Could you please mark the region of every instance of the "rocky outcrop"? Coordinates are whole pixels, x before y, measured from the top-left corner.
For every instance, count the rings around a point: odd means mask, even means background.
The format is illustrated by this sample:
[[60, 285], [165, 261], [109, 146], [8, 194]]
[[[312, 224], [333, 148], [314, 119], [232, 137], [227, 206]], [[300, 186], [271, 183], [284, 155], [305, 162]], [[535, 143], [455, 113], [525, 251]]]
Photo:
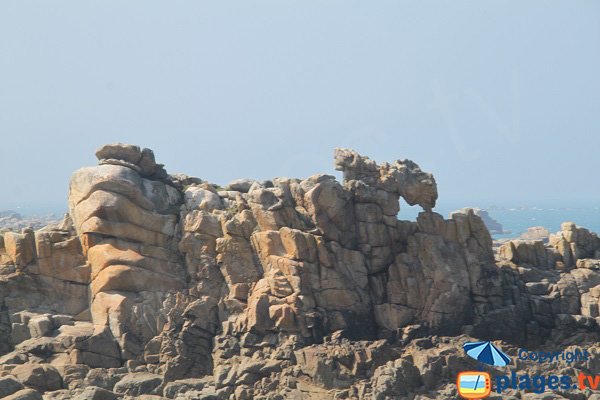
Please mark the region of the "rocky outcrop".
[[[392, 164], [385, 163], [378, 166], [374, 161], [351, 150], [337, 148], [334, 155], [334, 162], [336, 170], [342, 171], [346, 182], [353, 182], [357, 185], [364, 184], [370, 188], [370, 192], [378, 193], [384, 196], [393, 195], [403, 198], [409, 205], [420, 205], [425, 211], [431, 211], [435, 205], [438, 197], [437, 186], [432, 174], [421, 171], [418, 165], [410, 160], [399, 160]], [[384, 195], [378, 191], [384, 191]]]
[[519, 239], [530, 240], [541, 240], [547, 242], [551, 233], [545, 227], [539, 226], [529, 227], [527, 231], [520, 235]]
[[26, 216], [11, 210], [0, 211], [0, 234], [9, 231], [19, 231], [23, 229], [39, 229], [51, 224], [57, 223], [61, 219], [53, 214], [43, 215], [34, 215]]
[[600, 258], [600, 239], [596, 233], [591, 232], [584, 228], [578, 227], [573, 222], [566, 222], [561, 225], [561, 231], [550, 236], [547, 245], [541, 240], [513, 240], [506, 243], [499, 249], [500, 258], [512, 261], [518, 264], [523, 263], [535, 265], [545, 266], [550, 269], [569, 270], [577, 266], [578, 260], [595, 259]]
[[466, 207], [450, 214], [450, 218], [452, 218], [452, 214], [457, 213], [465, 213], [472, 212], [476, 215], [481, 218], [486, 227], [491, 234], [501, 234], [512, 233], [509, 231], [505, 231], [503, 227], [500, 223], [490, 216], [489, 212], [483, 209], [472, 207]]
[[[514, 345], [542, 346], [576, 337], [582, 342], [597, 340], [600, 303], [599, 243], [596, 235], [568, 223], [546, 246], [541, 242], [509, 241], [501, 247], [495, 260], [490, 233], [475, 209], [463, 209], [446, 219], [433, 211], [438, 195], [435, 179], [410, 160], [379, 164], [348, 149], [335, 150], [335, 168], [343, 172], [342, 183], [327, 174], [300, 179], [276, 178], [268, 181], [234, 180], [224, 189], [195, 177], [168, 174], [150, 150], [128, 145], [106, 145], [97, 152], [99, 165], [75, 171], [69, 186], [69, 213], [62, 222], [42, 229], [5, 233], [0, 248], [0, 373], [15, 394], [26, 389], [49, 398], [206, 398], [229, 399], [345, 398], [368, 399], [413, 398], [417, 395], [453, 399], [455, 373], [470, 366], [460, 352], [462, 333], [478, 339], [503, 339], [503, 347]], [[398, 219], [400, 199], [423, 208], [415, 222]]]
[[179, 208], [183, 200], [182, 193], [169, 181], [163, 167], [155, 163], [153, 151], [129, 145], [108, 145], [97, 151], [100, 166], [80, 169], [73, 174], [69, 190], [69, 207], [75, 231], [82, 245], [82, 251], [90, 268], [90, 312], [92, 321], [97, 328], [108, 326], [113, 336], [119, 341], [123, 359], [134, 359], [140, 356], [143, 344], [161, 332], [164, 323], [161, 308], [166, 292], [185, 288], [186, 277], [182, 259], [178, 251], [176, 234]]
[[499, 265], [509, 266], [511, 270], [518, 274], [519, 280], [524, 283], [531, 311], [530, 329], [537, 335], [543, 336], [552, 334], [566, 337], [575, 326], [597, 332], [600, 321], [598, 294], [600, 279], [599, 271], [600, 240], [596, 234], [569, 222], [562, 224], [560, 232], [550, 236], [549, 243], [545, 244], [542, 240], [512, 240], [501, 246], [498, 252]]

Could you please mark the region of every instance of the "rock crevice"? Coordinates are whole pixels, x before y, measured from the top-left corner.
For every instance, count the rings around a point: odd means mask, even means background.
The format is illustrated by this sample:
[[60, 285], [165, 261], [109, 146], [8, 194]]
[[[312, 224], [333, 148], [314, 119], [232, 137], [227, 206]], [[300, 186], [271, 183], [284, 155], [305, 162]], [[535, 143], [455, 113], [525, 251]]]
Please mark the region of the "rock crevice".
[[[400, 398], [433, 390], [453, 396], [451, 387], [460, 345], [458, 339], [437, 336], [467, 334], [480, 339], [501, 339], [515, 345], [541, 346], [550, 340], [560, 342], [568, 337], [596, 337], [600, 318], [600, 238], [588, 231], [568, 223], [546, 243], [512, 240], [500, 248], [495, 260], [491, 236], [475, 209], [464, 209], [447, 219], [433, 212], [438, 196], [435, 178], [410, 160], [379, 164], [349, 149], [335, 149], [334, 167], [344, 173], [342, 183], [327, 174], [301, 179], [276, 178], [269, 181], [236, 180], [223, 189], [197, 178], [168, 174], [150, 150], [128, 145], [106, 145], [96, 153], [100, 165], [80, 169], [73, 174], [69, 189], [69, 213], [61, 223], [38, 230], [5, 233], [0, 244], [0, 340], [0, 376], [16, 377], [15, 391], [25, 386], [40, 392], [64, 391], [65, 396], [88, 395], [91, 390], [106, 391], [108, 396], [160, 395], [169, 398], [350, 398], [369, 399]], [[416, 221], [399, 220], [400, 199], [423, 208]], [[430, 362], [424, 362], [413, 347], [435, 348]], [[37, 376], [46, 376], [52, 386], [39, 386]]]

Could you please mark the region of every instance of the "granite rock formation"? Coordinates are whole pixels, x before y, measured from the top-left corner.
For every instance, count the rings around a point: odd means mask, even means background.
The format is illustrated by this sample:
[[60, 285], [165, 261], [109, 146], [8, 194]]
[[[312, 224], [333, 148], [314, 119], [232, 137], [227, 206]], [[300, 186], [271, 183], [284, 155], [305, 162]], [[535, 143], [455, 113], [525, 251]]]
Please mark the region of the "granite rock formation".
[[31, 216], [25, 216], [19, 213], [9, 210], [7, 211], [0, 211], [0, 234], [9, 231], [19, 231], [26, 228], [35, 229], [39, 229], [51, 224], [55, 224], [61, 219], [54, 214]]
[[503, 227], [500, 223], [490, 216], [488, 211], [480, 208], [470, 207], [466, 207], [452, 213], [465, 213], [470, 212], [467, 210], [472, 210], [473, 213], [480, 217], [491, 234], [503, 234], [512, 233], [509, 231], [505, 231]]
[[536, 226], [532, 227], [529, 227], [526, 232], [522, 233], [518, 239], [531, 240], [541, 240], [545, 243], [549, 241], [550, 234], [549, 230], [544, 227], [540, 226]]
[[[518, 345], [536, 348], [578, 344], [597, 349], [600, 300], [600, 238], [586, 230], [567, 223], [546, 245], [540, 241], [509, 241], [494, 255], [490, 233], [477, 213], [467, 208], [446, 219], [433, 211], [438, 196], [435, 178], [410, 160], [379, 164], [349, 149], [335, 149], [334, 168], [343, 172], [343, 183], [328, 175], [315, 175], [305, 179], [276, 178], [268, 181], [237, 180], [222, 188], [194, 177], [168, 174], [150, 150], [128, 145], [106, 145], [96, 153], [100, 165], [80, 169], [72, 175], [69, 191], [69, 213], [62, 222], [39, 229], [5, 233], [0, 243], [0, 397], [57, 399], [175, 398], [180, 399], [337, 399], [456, 398], [455, 374], [476, 367], [460, 350], [464, 340], [502, 340], [502, 347], [513, 355]], [[398, 220], [400, 198], [424, 209], [415, 221]], [[590, 372], [600, 361], [597, 353], [582, 369]]]

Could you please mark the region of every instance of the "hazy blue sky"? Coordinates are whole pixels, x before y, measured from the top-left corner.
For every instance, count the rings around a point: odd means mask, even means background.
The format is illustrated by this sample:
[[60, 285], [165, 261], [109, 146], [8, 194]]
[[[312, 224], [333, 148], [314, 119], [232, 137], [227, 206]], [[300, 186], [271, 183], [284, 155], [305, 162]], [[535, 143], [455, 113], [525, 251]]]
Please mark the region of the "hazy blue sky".
[[410, 157], [437, 177], [441, 201], [472, 204], [598, 201], [599, 197], [600, 103], [600, 1], [239, 1], [15, 1], [0, 2], [0, 209], [19, 206], [64, 206], [69, 176], [77, 167], [95, 164], [94, 150], [103, 143], [121, 141], [152, 148], [170, 172], [182, 172], [222, 184], [239, 177], [268, 178], [275, 176], [305, 177], [318, 172], [332, 173], [332, 151], [335, 146], [351, 147], [381, 162]]

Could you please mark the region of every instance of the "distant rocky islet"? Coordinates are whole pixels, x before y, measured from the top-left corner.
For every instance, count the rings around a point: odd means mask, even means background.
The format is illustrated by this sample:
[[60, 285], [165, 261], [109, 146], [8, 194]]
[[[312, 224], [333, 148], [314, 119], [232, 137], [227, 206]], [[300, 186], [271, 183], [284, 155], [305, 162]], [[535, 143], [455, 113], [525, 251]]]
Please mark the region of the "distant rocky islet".
[[17, 231], [28, 228], [35, 229], [39, 229], [50, 224], [57, 223], [61, 218], [54, 214], [40, 215], [33, 215], [25, 216], [18, 212], [11, 210], [6, 210], [4, 211], [0, 211], [0, 232], [9, 231]]
[[[130, 145], [106, 145], [96, 153], [100, 165], [78, 169], [71, 178], [68, 213], [61, 221], [44, 227], [3, 233], [0, 245], [0, 396], [37, 399], [339, 399], [456, 399], [456, 374], [482, 367], [461, 350], [465, 341], [492, 340], [514, 358], [519, 346], [535, 349], [556, 349], [582, 345], [592, 354], [582, 371], [600, 364], [600, 239], [595, 233], [569, 222], [546, 240], [509, 240], [495, 247], [481, 210], [461, 209], [446, 219], [433, 211], [438, 197], [436, 179], [409, 159], [380, 164], [349, 149], [335, 149], [334, 166], [343, 173], [343, 182], [323, 173], [304, 179], [275, 178], [267, 181], [238, 180], [223, 188], [186, 175], [169, 175], [150, 150]], [[424, 209], [414, 221], [397, 219], [400, 199]], [[520, 364], [520, 373], [554, 373], [557, 367]], [[590, 398], [592, 390], [569, 392], [569, 397]], [[502, 398], [516, 398], [517, 392], [509, 388]]]

